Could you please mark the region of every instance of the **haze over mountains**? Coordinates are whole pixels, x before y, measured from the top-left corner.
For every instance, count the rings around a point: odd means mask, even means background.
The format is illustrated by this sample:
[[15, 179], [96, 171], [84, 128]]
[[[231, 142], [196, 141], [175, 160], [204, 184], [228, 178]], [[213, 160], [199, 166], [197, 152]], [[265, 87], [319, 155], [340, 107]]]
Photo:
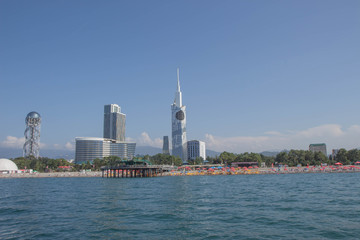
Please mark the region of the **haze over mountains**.
[[[40, 156], [44, 157], [55, 158], [53, 159], [63, 158], [69, 160], [74, 159], [75, 157], [75, 150], [59, 149], [61, 150], [51, 149], [40, 149]], [[7, 148], [1, 147], [0, 148], [0, 158], [14, 158], [21, 157], [23, 154], [22, 149]], [[155, 155], [159, 153], [162, 153], [162, 149], [149, 146], [138, 146], [137, 145], [135, 154], [138, 155]], [[216, 156], [220, 155], [220, 153], [211, 150], [207, 150], [206, 152], [207, 156], [215, 157]]]
[[[63, 158], [69, 160], [74, 159], [75, 157], [75, 150], [59, 149], [61, 150], [53, 149], [41, 149], [40, 152], [40, 156], [44, 157], [55, 158], [53, 159]], [[24, 154], [23, 153], [22, 149], [20, 149], [0, 147], [0, 158], [15, 158], [20, 157]], [[137, 145], [135, 154], [138, 155], [155, 155], [159, 153], [162, 153], [162, 149], [160, 148], [153, 147], [149, 146], [138, 146]], [[206, 150], [206, 156], [215, 157], [220, 155], [222, 153], [210, 150]], [[276, 156], [280, 151], [263, 151], [265, 152], [260, 153], [266, 156]]]

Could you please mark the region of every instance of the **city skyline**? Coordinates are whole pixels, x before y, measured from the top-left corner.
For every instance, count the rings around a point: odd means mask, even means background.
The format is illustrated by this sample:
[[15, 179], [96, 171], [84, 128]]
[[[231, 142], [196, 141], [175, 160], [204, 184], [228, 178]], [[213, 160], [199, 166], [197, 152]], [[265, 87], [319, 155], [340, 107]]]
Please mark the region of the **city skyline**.
[[360, 147], [360, 113], [356, 110], [360, 99], [358, 95], [360, 70], [359, 45], [360, 38], [359, 1], [329, 1], [299, 1], [284, 2], [272, 1], [229, 1], [225, 3], [218, 1], [185, 1], [178, 3], [154, 1], [141, 1], [137, 3], [110, 1], [103, 3], [96, 1], [82, 2], [0, 1], [0, 76], [3, 92], [0, 96], [2, 115], [0, 129], [0, 147], [21, 149], [24, 143], [24, 115], [33, 110], [42, 114], [41, 149], [74, 149], [75, 136], [102, 136], [103, 105], [113, 102], [118, 103], [126, 113], [128, 122], [127, 131], [128, 140], [136, 142], [138, 146], [162, 147], [162, 136], [170, 133], [169, 101], [173, 98], [175, 70], [179, 66], [182, 71], [182, 85], [188, 116], [187, 139], [198, 139], [205, 142], [208, 150], [226, 151], [238, 153], [288, 149], [307, 149], [310, 143], [326, 143], [328, 151], [344, 147], [348, 149]]

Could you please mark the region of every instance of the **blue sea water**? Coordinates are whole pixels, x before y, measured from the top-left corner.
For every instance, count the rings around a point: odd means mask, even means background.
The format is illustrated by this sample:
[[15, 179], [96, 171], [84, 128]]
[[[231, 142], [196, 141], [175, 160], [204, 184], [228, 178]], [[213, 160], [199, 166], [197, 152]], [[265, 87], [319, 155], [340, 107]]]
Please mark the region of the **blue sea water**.
[[332, 174], [249, 175], [213, 176], [189, 176], [125, 179], [79, 178], [42, 178], [20, 179], [0, 179], [0, 239], [310, 239], [360, 239], [360, 173]]

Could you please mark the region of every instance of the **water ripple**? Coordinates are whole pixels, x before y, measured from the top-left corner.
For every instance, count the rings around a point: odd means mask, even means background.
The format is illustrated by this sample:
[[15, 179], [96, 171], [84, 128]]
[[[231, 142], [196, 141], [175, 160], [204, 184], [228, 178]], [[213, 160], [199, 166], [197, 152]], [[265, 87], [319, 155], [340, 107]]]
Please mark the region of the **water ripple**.
[[213, 176], [171, 177], [130, 179], [72, 178], [22, 179], [0, 179], [0, 239], [153, 239], [321, 239], [356, 239], [360, 234], [360, 173], [349, 174], [306, 174], [284, 175]]

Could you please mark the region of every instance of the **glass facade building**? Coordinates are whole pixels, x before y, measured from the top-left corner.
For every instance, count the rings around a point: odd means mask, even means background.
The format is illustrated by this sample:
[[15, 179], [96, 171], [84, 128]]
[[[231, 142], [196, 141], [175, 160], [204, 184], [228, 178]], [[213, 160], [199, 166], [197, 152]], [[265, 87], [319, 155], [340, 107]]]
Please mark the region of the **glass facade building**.
[[125, 129], [126, 115], [122, 113], [121, 112], [121, 107], [116, 104], [110, 104], [104, 106], [104, 128], [103, 137], [105, 138], [112, 139], [118, 141], [125, 141]]
[[169, 140], [168, 136], [164, 136], [163, 139], [163, 154], [170, 155], [169, 144]]
[[112, 156], [117, 156], [123, 159], [132, 159], [135, 154], [136, 143], [124, 142], [119, 142], [112, 139], [99, 138], [85, 137], [79, 137], [75, 139], [76, 141], [75, 163], [79, 164], [88, 162], [86, 161], [92, 162], [94, 159], [99, 158], [101, 159], [105, 157]]

